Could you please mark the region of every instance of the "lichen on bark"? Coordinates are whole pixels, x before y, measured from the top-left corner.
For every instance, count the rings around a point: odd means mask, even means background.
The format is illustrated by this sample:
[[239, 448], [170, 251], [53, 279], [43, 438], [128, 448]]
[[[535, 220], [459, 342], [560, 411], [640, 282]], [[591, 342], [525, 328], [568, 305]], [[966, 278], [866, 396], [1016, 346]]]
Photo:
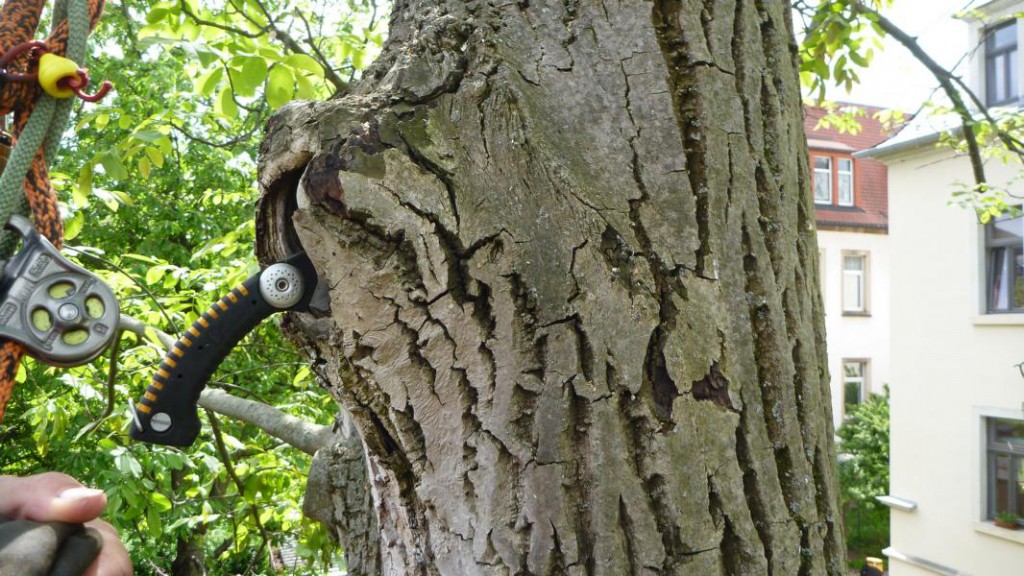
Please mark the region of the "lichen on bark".
[[260, 257], [278, 258], [288, 238], [302, 244], [330, 287], [332, 317], [318, 321], [298, 314], [288, 324], [312, 356], [315, 370], [351, 417], [363, 442], [380, 548], [373, 565], [388, 574], [842, 574], [845, 564], [837, 504], [822, 321], [796, 65], [786, 2], [494, 2], [397, 1], [385, 53], [350, 94], [332, 102], [290, 104], [271, 121], [261, 155]]

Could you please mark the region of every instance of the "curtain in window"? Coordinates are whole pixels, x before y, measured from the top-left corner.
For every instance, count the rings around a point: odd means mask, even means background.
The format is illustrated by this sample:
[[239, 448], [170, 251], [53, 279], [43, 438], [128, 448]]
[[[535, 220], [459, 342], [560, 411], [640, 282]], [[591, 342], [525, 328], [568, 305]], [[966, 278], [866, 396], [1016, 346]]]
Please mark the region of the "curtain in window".
[[837, 175], [838, 183], [838, 201], [839, 205], [848, 206], [853, 206], [854, 200], [853, 160], [842, 158], [838, 160], [838, 171]]
[[849, 312], [862, 312], [866, 310], [865, 303], [865, 292], [864, 288], [865, 268], [865, 257], [860, 255], [848, 255], [843, 258], [844, 263], [843, 304], [843, 310]]
[[990, 285], [991, 289], [989, 301], [989, 307], [993, 310], [1009, 310], [1024, 307], [1024, 249], [1020, 245], [990, 249]]
[[831, 158], [826, 157], [816, 156], [814, 159], [814, 175], [813, 179], [814, 189], [814, 201], [817, 203], [831, 203], [832, 193], [832, 177]]

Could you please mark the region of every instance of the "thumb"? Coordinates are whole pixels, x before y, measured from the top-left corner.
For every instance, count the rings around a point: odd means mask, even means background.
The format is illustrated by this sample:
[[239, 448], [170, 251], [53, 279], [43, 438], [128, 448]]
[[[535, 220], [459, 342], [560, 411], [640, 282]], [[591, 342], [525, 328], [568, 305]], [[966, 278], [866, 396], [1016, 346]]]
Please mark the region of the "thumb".
[[26, 477], [0, 476], [0, 516], [43, 522], [52, 522], [83, 523], [97, 518], [106, 506], [106, 494], [101, 490], [85, 487], [72, 477], [59, 473], [49, 472]]

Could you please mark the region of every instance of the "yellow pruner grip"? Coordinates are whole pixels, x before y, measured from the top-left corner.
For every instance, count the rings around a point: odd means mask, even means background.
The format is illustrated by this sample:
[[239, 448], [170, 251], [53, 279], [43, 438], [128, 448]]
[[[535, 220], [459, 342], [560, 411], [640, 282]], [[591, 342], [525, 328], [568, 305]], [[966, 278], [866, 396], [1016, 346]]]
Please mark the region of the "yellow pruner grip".
[[56, 98], [69, 98], [75, 95], [74, 89], [66, 84], [60, 85], [61, 81], [69, 77], [79, 77], [80, 73], [79, 66], [71, 60], [51, 53], [45, 53], [39, 58], [38, 81], [44, 91]]

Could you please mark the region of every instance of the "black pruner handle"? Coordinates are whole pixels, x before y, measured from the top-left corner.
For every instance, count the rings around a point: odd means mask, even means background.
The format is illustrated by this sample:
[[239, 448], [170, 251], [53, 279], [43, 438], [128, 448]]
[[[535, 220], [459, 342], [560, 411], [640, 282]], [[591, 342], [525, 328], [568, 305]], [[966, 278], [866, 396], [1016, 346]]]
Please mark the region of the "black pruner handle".
[[317, 281], [311, 264], [304, 253], [299, 253], [254, 275], [209, 307], [174, 344], [161, 363], [146, 391], [135, 407], [135, 417], [130, 433], [132, 438], [145, 442], [182, 447], [190, 446], [198, 436], [200, 429], [197, 404], [201, 392], [225, 357], [247, 334], [273, 313], [284, 310], [307, 310]]
[[130, 433], [132, 438], [146, 442], [183, 447], [190, 446], [198, 436], [200, 428], [197, 406], [199, 395], [225, 357], [245, 335], [276, 311], [260, 294], [259, 285], [260, 274], [256, 274], [228, 293], [204, 312], [174, 344], [164, 358], [142, 397], [135, 407], [135, 418]]

